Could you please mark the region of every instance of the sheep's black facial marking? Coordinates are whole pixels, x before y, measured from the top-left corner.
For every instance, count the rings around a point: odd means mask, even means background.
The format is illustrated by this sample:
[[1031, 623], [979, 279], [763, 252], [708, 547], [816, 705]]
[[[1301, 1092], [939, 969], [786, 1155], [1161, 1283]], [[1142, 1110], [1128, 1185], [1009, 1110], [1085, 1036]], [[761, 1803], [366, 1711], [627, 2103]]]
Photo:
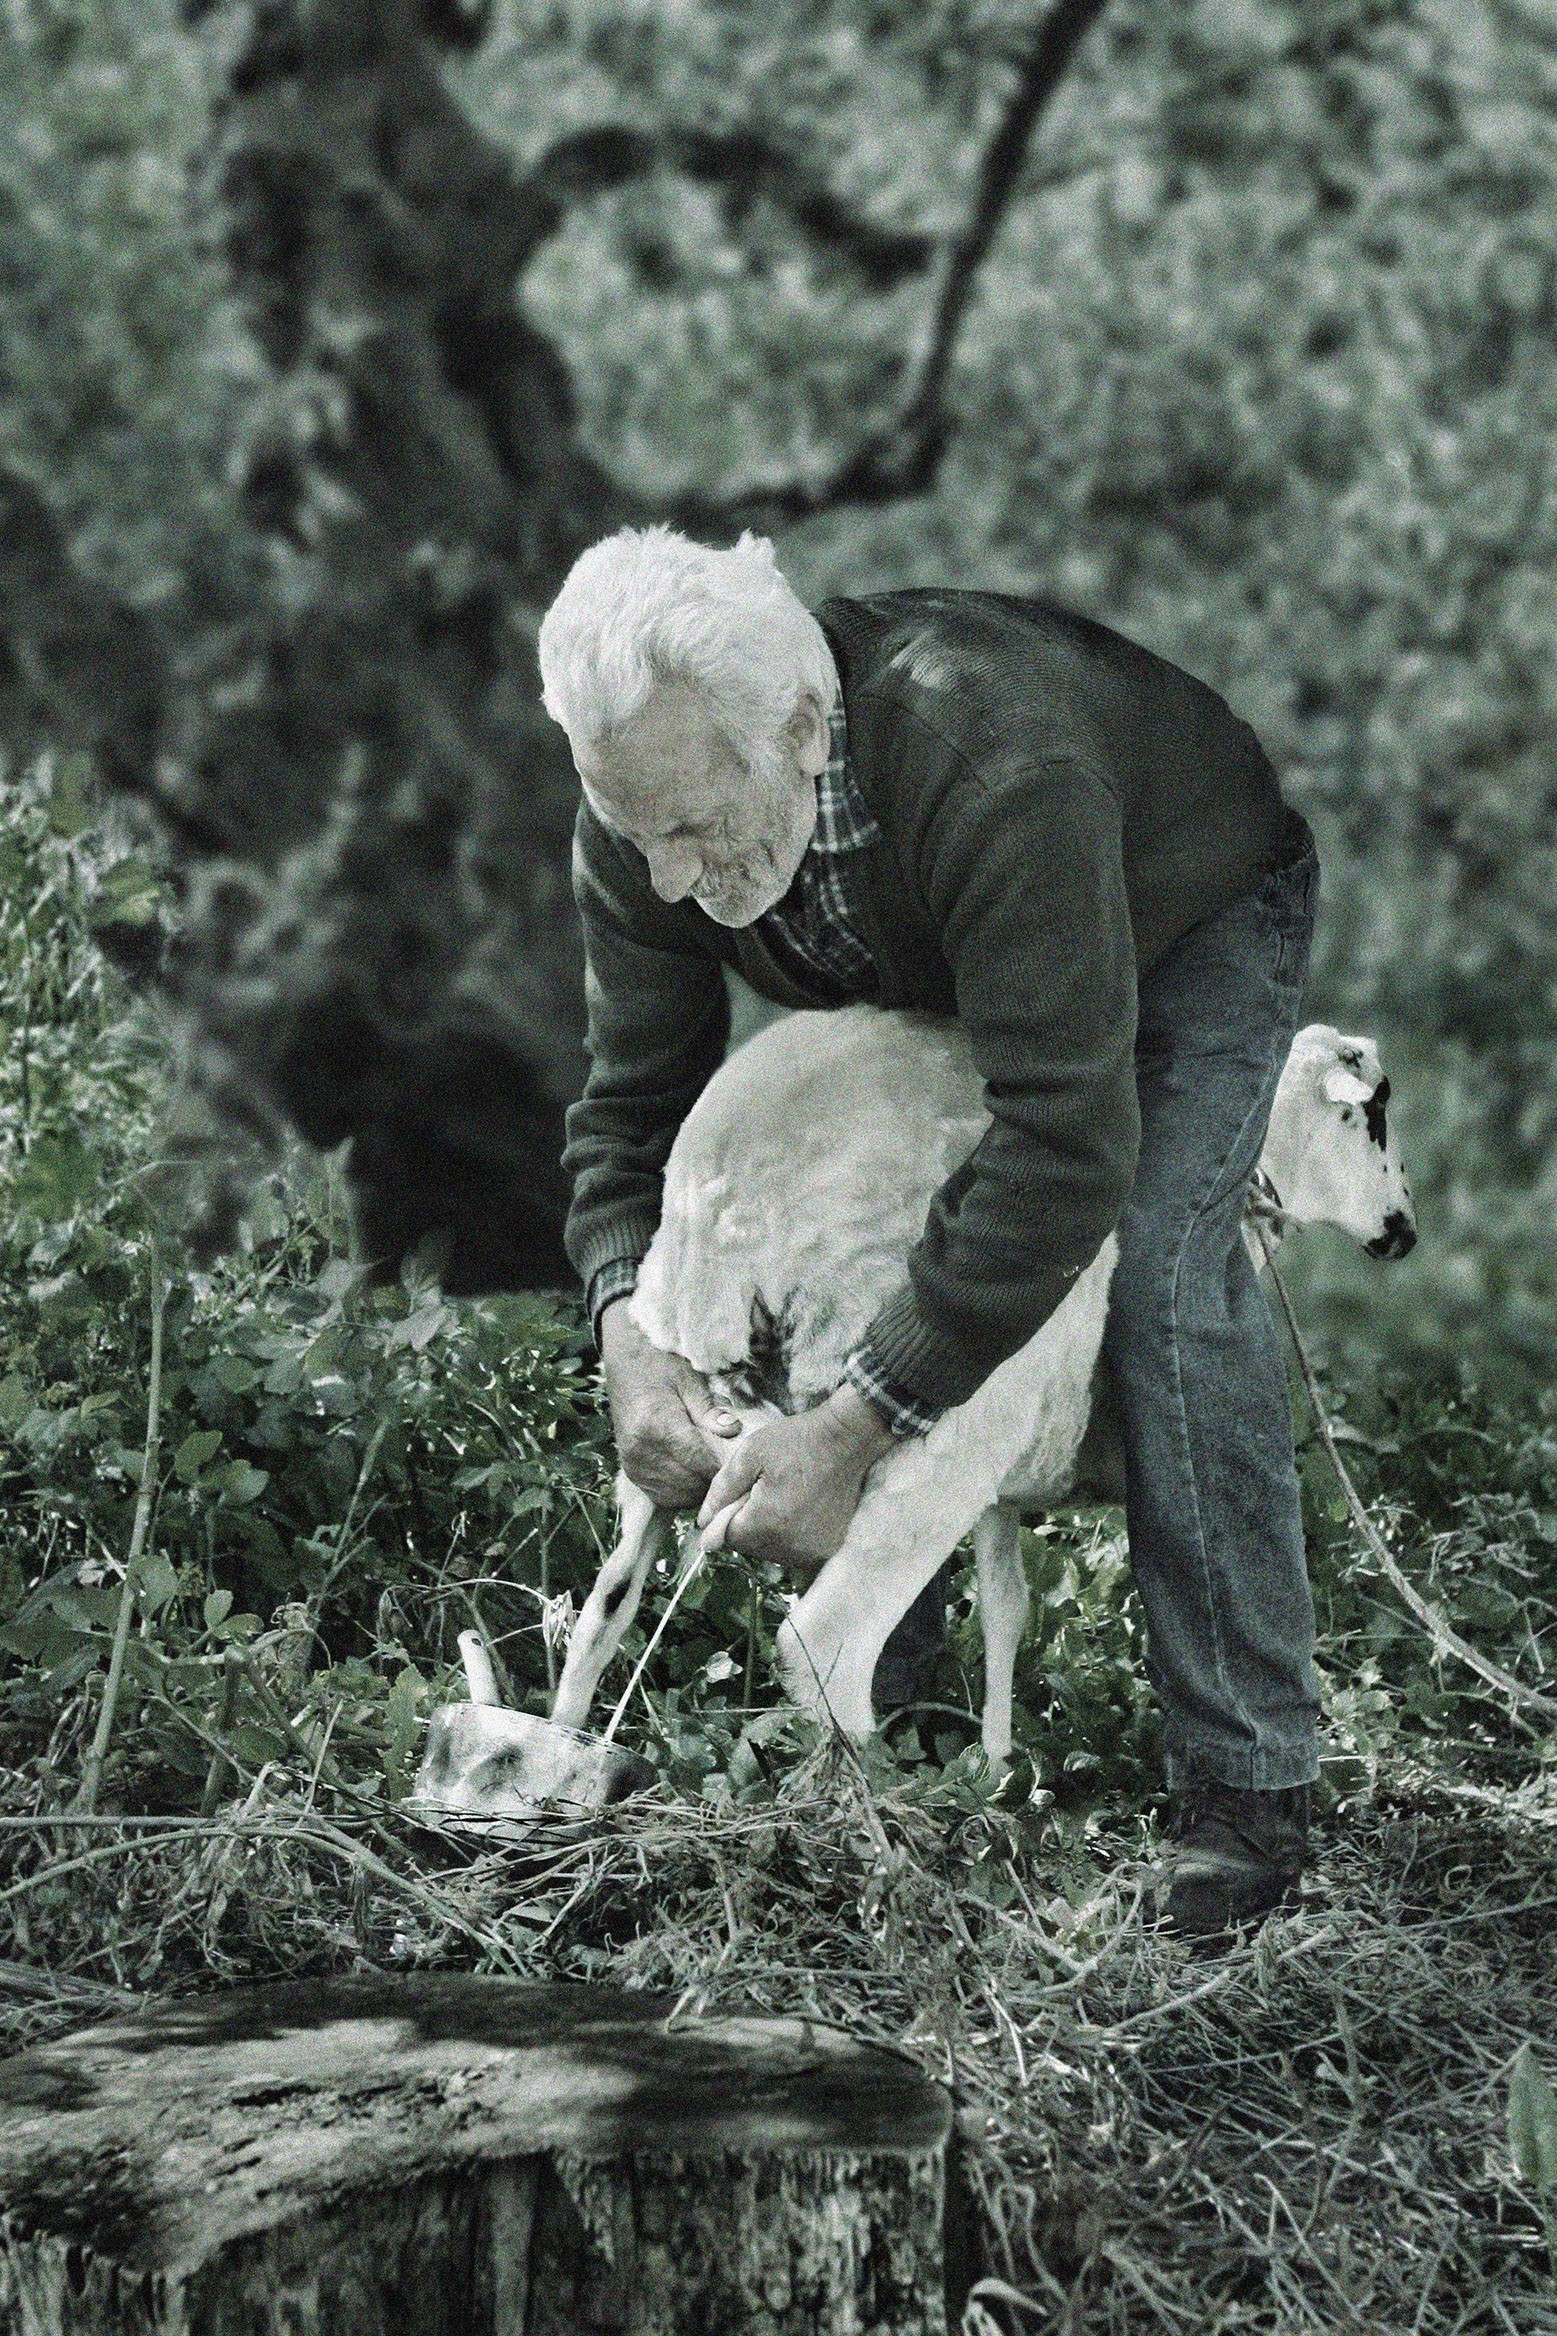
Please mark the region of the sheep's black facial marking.
[[1365, 1106], [1365, 1121], [1370, 1140], [1382, 1150], [1387, 1148], [1386, 1106], [1390, 1096], [1390, 1081], [1385, 1077], [1380, 1079], [1379, 1084]]
[[1376, 1257], [1393, 1259], [1405, 1256], [1416, 1245], [1417, 1231], [1404, 1212], [1391, 1210], [1386, 1217], [1383, 1231], [1379, 1236], [1365, 1244], [1367, 1253]]

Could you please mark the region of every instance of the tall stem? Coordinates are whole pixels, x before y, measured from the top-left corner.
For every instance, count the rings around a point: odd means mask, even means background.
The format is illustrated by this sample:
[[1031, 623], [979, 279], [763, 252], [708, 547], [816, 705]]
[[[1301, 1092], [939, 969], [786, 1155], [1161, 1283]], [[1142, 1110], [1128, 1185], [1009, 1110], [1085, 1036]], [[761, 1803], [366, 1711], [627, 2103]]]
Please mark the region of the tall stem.
[[744, 1707], [749, 1711], [752, 1701], [761, 1594], [758, 1576], [754, 1568], [751, 1575], [742, 1699]]
[[153, 1238], [150, 1246], [152, 1306], [147, 1422], [141, 1477], [118, 1608], [109, 1668], [93, 1742], [86, 1758], [74, 1808], [89, 1813], [95, 1806], [119, 1697], [130, 1628], [138, 1591], [141, 1559], [147, 1537], [155, 1489], [160, 1440], [160, 1400], [164, 1314], [167, 1288], [157, 1241]]
[[[550, 1593], [549, 1534], [542, 1534], [540, 1561], [541, 1567], [540, 1590], [541, 1610], [544, 1619], [548, 1611]], [[547, 1675], [548, 1697], [555, 1700], [557, 1686], [557, 1668], [554, 1642], [550, 1631], [543, 1627], [543, 1646]]]
[[1557, 1700], [1532, 1689], [1487, 1659], [1452, 1628], [1441, 1609], [1421, 1595], [1407, 1578], [1379, 1535], [1343, 1462], [1301, 1334], [1291, 1300], [1274, 1261], [1274, 1249], [1262, 1226], [1256, 1221], [1256, 1231], [1272, 1281], [1278, 1295], [1301, 1370], [1314, 1421], [1341, 1488], [1349, 1514], [1397, 1595], [1428, 1631], [1440, 1656], [1446, 1651], [1511, 1700], [1516, 1707], [1532, 1709], [1549, 1721], [1557, 1719]]

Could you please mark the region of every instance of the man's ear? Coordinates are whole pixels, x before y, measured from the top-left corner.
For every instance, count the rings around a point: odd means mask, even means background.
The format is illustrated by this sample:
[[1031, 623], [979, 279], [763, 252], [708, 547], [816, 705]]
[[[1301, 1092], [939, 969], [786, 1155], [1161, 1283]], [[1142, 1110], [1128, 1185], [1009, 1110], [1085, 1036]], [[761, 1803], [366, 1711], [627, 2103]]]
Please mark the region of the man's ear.
[[830, 725], [820, 697], [814, 690], [804, 689], [800, 692], [795, 708], [786, 725], [786, 733], [793, 743], [802, 775], [812, 779], [819, 777], [827, 766], [831, 749]]

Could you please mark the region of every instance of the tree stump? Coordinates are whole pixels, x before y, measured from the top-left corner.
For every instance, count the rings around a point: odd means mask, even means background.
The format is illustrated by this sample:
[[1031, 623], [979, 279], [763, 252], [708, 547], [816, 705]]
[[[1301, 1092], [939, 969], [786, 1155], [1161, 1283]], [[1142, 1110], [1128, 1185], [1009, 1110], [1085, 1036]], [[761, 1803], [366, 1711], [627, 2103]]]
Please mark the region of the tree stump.
[[424, 1975], [290, 1983], [177, 2002], [89, 2029], [0, 2064], [0, 2330], [10, 2336], [686, 2336], [943, 2336], [958, 2325], [960, 2214], [948, 2214], [953, 2126], [950, 2097], [902, 2056], [799, 2019], [670, 2017], [673, 1999], [609, 1988]]

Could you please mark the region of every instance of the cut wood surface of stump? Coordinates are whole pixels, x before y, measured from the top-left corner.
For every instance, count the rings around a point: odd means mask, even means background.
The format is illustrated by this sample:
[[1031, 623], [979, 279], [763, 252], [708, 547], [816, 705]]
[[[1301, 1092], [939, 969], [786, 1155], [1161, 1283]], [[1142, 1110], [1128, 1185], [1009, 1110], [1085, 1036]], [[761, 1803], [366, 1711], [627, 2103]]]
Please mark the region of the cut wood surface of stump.
[[6, 2336], [604, 2336], [937, 2336], [957, 2326], [959, 2241], [950, 2096], [904, 2057], [801, 2019], [672, 2016], [674, 1999], [609, 1988], [424, 1975], [293, 1982], [177, 2002], [89, 2029], [0, 2063], [0, 2330]]

